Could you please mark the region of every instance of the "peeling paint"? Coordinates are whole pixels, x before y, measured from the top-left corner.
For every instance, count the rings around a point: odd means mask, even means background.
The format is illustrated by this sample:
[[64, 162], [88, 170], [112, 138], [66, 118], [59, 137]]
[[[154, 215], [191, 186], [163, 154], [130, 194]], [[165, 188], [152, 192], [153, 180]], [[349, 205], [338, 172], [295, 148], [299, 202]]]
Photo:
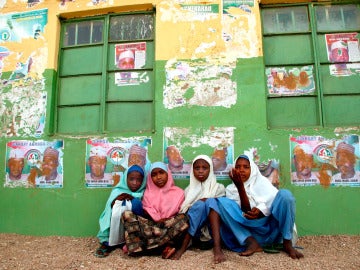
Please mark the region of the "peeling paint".
[[47, 96], [43, 74], [46, 68], [48, 57], [48, 45], [43, 35], [47, 21], [47, 8], [35, 11], [19, 13], [10, 13], [1, 16], [1, 20], [8, 18], [17, 29], [11, 30], [9, 39], [1, 40], [5, 48], [9, 48], [9, 53], [3, 61], [2, 71], [11, 71], [11, 75], [7, 77], [1, 74], [0, 101], [0, 134], [5, 137], [20, 136], [33, 136], [38, 137], [42, 135], [44, 130], [47, 100]]
[[[234, 65], [218, 63], [217, 65], [206, 60], [202, 61], [178, 61], [175, 59], [171, 59], [166, 66], [166, 82], [164, 88], [164, 97], [163, 101], [165, 108], [171, 109], [177, 107], [187, 105], [210, 106], [221, 106], [229, 108], [236, 103], [237, 97], [237, 87], [235, 82], [231, 80], [232, 72]], [[189, 90], [191, 93], [189, 96]]]
[[234, 144], [234, 127], [221, 127], [213, 128], [209, 130], [200, 129], [182, 128], [174, 128], [168, 127], [164, 129], [164, 135], [165, 139], [170, 141], [177, 146], [181, 150], [185, 147], [198, 147], [203, 144], [208, 145], [212, 147], [225, 147]]
[[[245, 12], [241, 12], [241, 8], [233, 8], [228, 14], [224, 14], [222, 21], [223, 33], [225, 44], [225, 52], [237, 58], [246, 58], [255, 57], [259, 56], [259, 51], [262, 55], [261, 49], [261, 45], [258, 41], [262, 39], [261, 38], [258, 31], [253, 30], [260, 27], [257, 22], [257, 16], [254, 12], [250, 14]], [[240, 14], [235, 12], [240, 9]]]
[[336, 136], [340, 136], [340, 133], [345, 134], [343, 133], [356, 132], [360, 131], [360, 126], [356, 126], [352, 127], [336, 127], [334, 130], [334, 132]]
[[[46, 111], [46, 101], [47, 97], [44, 88], [44, 80], [38, 81], [26, 81], [23, 85], [15, 86], [10, 85], [7, 87], [0, 88], [0, 104], [4, 104], [0, 108], [0, 119], [1, 127], [0, 132], [1, 136], [35, 136], [37, 130], [45, 115]], [[43, 129], [38, 131], [42, 133]]]
[[278, 145], [274, 145], [270, 142], [269, 141], [269, 145], [272, 152], [274, 152], [278, 147]]
[[[237, 102], [237, 84], [231, 80], [232, 73], [236, 66], [237, 58], [246, 58], [259, 56], [261, 49], [259, 42], [259, 31], [253, 31], [261, 26], [257, 25], [258, 17], [257, 12], [247, 12], [238, 7], [232, 7], [226, 10], [226, 14], [221, 15], [222, 11], [214, 12], [215, 8], [208, 12], [197, 12], [192, 9], [209, 9], [206, 5], [202, 6], [196, 2], [182, 1], [178, 3], [163, 1], [158, 5], [159, 15], [161, 22], [160, 29], [174, 29], [167, 35], [166, 50], [159, 49], [160, 58], [166, 52], [171, 54], [163, 57], [169, 59], [166, 65], [166, 83], [164, 87], [164, 107], [170, 109], [186, 105], [209, 106], [221, 106], [229, 108]], [[198, 23], [200, 15], [207, 20], [206, 24]], [[190, 60], [181, 60], [173, 59], [174, 55], [179, 59], [192, 59]], [[195, 8], [190, 4], [198, 4]], [[251, 11], [255, 11], [255, 7], [251, 7]]]

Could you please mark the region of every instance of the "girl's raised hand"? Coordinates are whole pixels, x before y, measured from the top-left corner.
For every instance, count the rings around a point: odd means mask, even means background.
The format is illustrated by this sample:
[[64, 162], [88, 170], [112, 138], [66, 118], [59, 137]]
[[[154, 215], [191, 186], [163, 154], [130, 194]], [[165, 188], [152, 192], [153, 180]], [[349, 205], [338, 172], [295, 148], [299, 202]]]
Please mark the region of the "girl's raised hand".
[[258, 208], [254, 207], [249, 211], [248, 210], [245, 214], [244, 212], [244, 217], [246, 217], [248, 219], [258, 219], [264, 217], [264, 215]]
[[243, 183], [240, 176], [239, 171], [234, 168], [232, 168], [229, 172], [229, 176], [235, 185], [235, 186], [242, 185], [243, 185]]

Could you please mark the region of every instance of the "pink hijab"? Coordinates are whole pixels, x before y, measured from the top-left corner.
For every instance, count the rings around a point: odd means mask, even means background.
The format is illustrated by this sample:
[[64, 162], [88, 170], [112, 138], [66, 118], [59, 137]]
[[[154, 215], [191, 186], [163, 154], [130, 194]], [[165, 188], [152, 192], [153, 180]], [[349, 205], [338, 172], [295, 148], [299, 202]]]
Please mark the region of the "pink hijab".
[[[185, 199], [184, 190], [179, 187], [175, 186], [174, 180], [170, 170], [169, 171], [167, 165], [161, 162], [156, 162], [152, 164], [152, 165], [147, 176], [146, 186], [142, 202], [143, 202], [143, 209], [151, 216], [154, 221], [158, 221], [165, 218], [170, 218], [178, 214], [181, 205]], [[164, 187], [160, 188], [153, 183], [151, 176], [151, 171], [156, 168], [160, 168], [167, 172], [168, 176], [168, 180]]]

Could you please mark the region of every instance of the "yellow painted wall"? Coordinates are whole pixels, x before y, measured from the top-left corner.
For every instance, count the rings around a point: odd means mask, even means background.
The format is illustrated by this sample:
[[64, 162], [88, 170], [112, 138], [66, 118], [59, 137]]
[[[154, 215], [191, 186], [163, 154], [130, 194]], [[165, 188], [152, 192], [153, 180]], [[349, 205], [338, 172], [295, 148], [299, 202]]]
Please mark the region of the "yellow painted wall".
[[[174, 58], [185, 59], [204, 58], [202, 57], [221, 59], [221, 61], [233, 61], [237, 58], [245, 58], [262, 56], [261, 35], [261, 29], [259, 15], [259, 7], [256, 0], [250, 14], [240, 9], [229, 10], [229, 15], [222, 15], [222, 0], [196, 1], [149, 1], [133, 0], [129, 1], [115, 0], [100, 1], [99, 4], [94, 5], [91, 0], [77, 0], [66, 2], [51, 0], [41, 2], [29, 8], [25, 1], [15, 1], [7, 0], [1, 10], [1, 14], [21, 12], [48, 8], [48, 19], [43, 38], [36, 40], [24, 40], [20, 43], [15, 42], [5, 44], [11, 51], [18, 52], [22, 51], [24, 59], [35, 52], [35, 61], [42, 64], [33, 65], [37, 67], [36, 73], [40, 74], [46, 69], [57, 69], [58, 51], [60, 28], [59, 17], [69, 18], [117, 12], [127, 12], [139, 10], [146, 10], [156, 7], [156, 60], [166, 60]], [[208, 16], [204, 19], [194, 12], [181, 8], [179, 2], [189, 5], [194, 4], [218, 4], [220, 12]], [[12, 70], [19, 58], [14, 54], [7, 58], [3, 72]], [[223, 31], [232, 37], [232, 42], [224, 42]]]

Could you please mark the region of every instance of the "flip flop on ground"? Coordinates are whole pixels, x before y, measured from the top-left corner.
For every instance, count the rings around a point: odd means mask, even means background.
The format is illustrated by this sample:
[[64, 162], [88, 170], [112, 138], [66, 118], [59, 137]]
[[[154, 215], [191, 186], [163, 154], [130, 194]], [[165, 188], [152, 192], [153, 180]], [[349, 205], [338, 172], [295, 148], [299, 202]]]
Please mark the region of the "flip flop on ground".
[[97, 257], [102, 258], [106, 257], [113, 251], [113, 247], [108, 246], [103, 244], [101, 244], [101, 246], [96, 250], [94, 255]]

